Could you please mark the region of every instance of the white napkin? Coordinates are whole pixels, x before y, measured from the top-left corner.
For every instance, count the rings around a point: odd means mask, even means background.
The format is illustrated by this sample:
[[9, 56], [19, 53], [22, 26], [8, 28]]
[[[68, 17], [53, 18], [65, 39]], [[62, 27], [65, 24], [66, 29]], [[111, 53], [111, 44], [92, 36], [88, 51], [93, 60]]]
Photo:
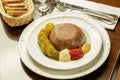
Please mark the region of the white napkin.
[[[60, 2], [63, 2], [76, 5], [79, 6], [91, 9], [103, 12], [113, 14], [115, 14], [120, 17], [120, 8], [111, 6], [104, 4], [94, 2], [85, 0], [60, 0]], [[104, 27], [107, 29], [109, 29], [114, 30], [117, 23], [117, 22], [116, 20], [116, 24], [111, 25], [105, 24], [105, 23], [98, 20], [95, 21], [97, 21]], [[53, 13], [56, 12], [61, 12], [55, 8], [53, 11]], [[74, 9], [74, 11], [75, 11], [75, 10]], [[79, 12], [80, 12], [80, 11], [79, 10]]]

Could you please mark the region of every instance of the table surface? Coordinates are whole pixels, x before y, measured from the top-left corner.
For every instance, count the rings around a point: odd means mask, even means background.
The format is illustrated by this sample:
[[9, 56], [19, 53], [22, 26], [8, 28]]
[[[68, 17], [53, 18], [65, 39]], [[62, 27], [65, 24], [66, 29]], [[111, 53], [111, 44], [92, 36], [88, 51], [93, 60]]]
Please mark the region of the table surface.
[[[2, 19], [1, 15], [0, 18], [0, 80], [52, 80], [47, 78], [46, 78], [36, 74], [37, 73], [34, 73], [24, 65], [20, 59], [20, 57], [18, 51], [18, 41], [20, 36], [22, 32], [26, 26], [27, 25], [17, 28], [19, 27], [13, 28], [9, 27]], [[116, 58], [117, 58], [120, 53], [118, 53], [120, 49], [120, 20], [119, 20], [116, 26], [115, 30], [107, 30], [110, 37], [111, 43], [111, 47], [110, 54], [108, 58], [104, 64], [98, 69], [90, 74], [80, 78], [74, 79], [75, 80], [116, 80], [120, 80], [118, 74], [120, 74], [119, 61], [117, 62]], [[91, 0], [97, 2], [102, 3], [113, 6], [120, 7], [120, 0]], [[39, 11], [39, 15], [42, 16], [42, 15]], [[47, 12], [50, 13], [51, 11]], [[37, 7], [39, 6], [34, 6]], [[35, 14], [37, 14], [36, 12]], [[118, 69], [119, 67], [119, 71]]]

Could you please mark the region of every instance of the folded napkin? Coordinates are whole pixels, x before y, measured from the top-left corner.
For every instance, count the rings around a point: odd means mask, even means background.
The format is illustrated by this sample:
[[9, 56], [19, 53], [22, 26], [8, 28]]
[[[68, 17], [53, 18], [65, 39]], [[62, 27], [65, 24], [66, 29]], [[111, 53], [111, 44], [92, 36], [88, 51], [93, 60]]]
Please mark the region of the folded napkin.
[[[71, 4], [86, 8], [87, 8], [99, 11], [112, 14], [115, 14], [120, 17], [120, 8], [111, 6], [104, 4], [94, 2], [86, 0], [60, 0], [60, 2], [68, 3]], [[116, 20], [116, 24], [110, 25], [104, 23], [104, 22], [97, 20], [95, 21], [97, 21], [104, 27], [107, 29], [109, 29], [114, 30], [117, 23], [117, 22]], [[53, 11], [53, 13], [56, 12], [61, 12], [55, 8]], [[77, 10], [72, 10], [75, 11]], [[79, 10], [78, 12], [80, 12]]]

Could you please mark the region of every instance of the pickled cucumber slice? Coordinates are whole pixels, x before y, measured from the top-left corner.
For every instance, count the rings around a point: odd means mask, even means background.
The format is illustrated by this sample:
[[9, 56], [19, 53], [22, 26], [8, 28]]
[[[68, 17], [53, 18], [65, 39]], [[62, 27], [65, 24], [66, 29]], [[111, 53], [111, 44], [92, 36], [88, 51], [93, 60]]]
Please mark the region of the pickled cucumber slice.
[[52, 23], [48, 23], [45, 28], [46, 32], [47, 32], [47, 36], [49, 36], [51, 32], [54, 28], [54, 24]]
[[51, 32], [54, 28], [54, 24], [52, 23], [48, 23], [45, 27], [45, 28], [40, 31], [38, 35], [38, 42], [41, 48], [41, 49], [45, 55], [51, 58], [58, 60], [59, 52], [56, 48], [55, 50], [55, 48], [49, 40], [48, 38]]
[[85, 55], [91, 48], [91, 44], [90, 43], [86, 43], [82, 46], [82, 50]]

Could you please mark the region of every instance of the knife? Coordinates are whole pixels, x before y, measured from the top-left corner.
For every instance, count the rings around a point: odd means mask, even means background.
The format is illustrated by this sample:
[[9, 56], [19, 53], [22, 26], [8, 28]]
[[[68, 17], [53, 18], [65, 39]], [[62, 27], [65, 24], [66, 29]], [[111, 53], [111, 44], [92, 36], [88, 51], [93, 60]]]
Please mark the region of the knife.
[[115, 21], [117, 21], [119, 17], [118, 16], [114, 14], [110, 14], [102, 12], [95, 10], [87, 8], [81, 7], [76, 5], [70, 4], [63, 2], [57, 1], [56, 4], [58, 4], [64, 7], [65, 8], [73, 9], [74, 10], [78, 10], [88, 15], [98, 18], [98, 19], [103, 21], [109, 24], [113, 24], [117, 22]]

